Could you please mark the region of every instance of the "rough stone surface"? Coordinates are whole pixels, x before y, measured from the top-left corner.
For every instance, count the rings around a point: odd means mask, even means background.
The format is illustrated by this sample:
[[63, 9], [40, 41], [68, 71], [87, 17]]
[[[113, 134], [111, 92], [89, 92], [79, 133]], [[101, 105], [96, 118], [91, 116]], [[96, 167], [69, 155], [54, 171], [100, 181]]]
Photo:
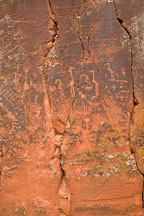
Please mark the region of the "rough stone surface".
[[0, 118], [1, 122], [0, 135], [0, 216], [67, 216], [88, 216], [92, 215], [103, 216], [140, 216], [144, 215], [143, 203], [144, 148], [143, 144], [144, 138], [144, 75], [143, 71], [144, 49], [144, 0], [65, 0], [61, 1], [55, 0], [0, 0]]

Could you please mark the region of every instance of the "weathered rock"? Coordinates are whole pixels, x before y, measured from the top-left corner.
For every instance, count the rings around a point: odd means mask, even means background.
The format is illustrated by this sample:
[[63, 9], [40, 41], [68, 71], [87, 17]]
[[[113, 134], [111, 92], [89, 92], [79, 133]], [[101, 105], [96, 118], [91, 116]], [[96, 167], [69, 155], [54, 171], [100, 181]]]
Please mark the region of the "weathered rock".
[[44, 0], [40, 1], [17, 0], [9, 1], [5, 0], [0, 2], [0, 53], [1, 101], [0, 105], [1, 111], [1, 136], [0, 173], [1, 177], [0, 206], [0, 215], [4, 216], [21, 215], [45, 215], [49, 216], [64, 215], [82, 216], [99, 215], [144, 215], [142, 206], [143, 176], [144, 172], [143, 163], [143, 108], [143, 27], [144, 5], [143, 1], [105, 0], [66, 0], [60, 1], [54, 0], [48, 1]]

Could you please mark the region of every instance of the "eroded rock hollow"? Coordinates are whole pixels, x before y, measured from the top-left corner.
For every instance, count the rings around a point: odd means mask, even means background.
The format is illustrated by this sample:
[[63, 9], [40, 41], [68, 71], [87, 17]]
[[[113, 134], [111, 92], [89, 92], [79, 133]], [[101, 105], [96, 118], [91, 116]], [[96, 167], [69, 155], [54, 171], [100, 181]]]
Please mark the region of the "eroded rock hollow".
[[0, 216], [89, 216], [94, 215], [101, 216], [144, 216], [143, 205], [144, 146], [144, 72], [143, 68], [144, 54], [144, 0], [23, 0], [0, 0], [0, 119], [1, 123], [0, 134]]

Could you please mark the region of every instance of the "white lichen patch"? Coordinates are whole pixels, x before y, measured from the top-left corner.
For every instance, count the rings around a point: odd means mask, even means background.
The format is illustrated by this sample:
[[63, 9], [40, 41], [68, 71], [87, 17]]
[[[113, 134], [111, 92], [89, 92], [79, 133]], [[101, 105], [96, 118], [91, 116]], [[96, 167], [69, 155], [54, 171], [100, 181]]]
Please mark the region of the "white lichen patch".
[[129, 42], [129, 40], [128, 35], [124, 34], [120, 40], [120, 49], [123, 49]]
[[136, 60], [136, 62], [141, 63], [144, 61], [144, 13], [139, 13], [139, 15], [138, 16], [134, 16], [131, 21], [132, 23], [130, 27], [130, 31], [132, 32], [132, 36], [133, 48], [135, 51], [135, 56], [134, 56]]

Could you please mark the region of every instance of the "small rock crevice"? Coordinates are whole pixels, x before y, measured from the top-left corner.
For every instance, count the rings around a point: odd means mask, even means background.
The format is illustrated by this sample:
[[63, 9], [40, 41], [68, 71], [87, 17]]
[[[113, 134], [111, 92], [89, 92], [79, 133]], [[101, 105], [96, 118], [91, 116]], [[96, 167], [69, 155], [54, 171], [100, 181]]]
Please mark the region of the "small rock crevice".
[[85, 35], [86, 37], [84, 38], [87, 38], [87, 47], [86, 44], [86, 39], [83, 43], [82, 35], [81, 37], [80, 24], [80, 20], [82, 19], [81, 15], [81, 11], [84, 11], [82, 10], [84, 5], [84, 1], [83, 0], [77, 10], [77, 11], [73, 17], [75, 19], [75, 23], [77, 23], [77, 29], [76, 27], [77, 31], [77, 35], [80, 42], [83, 53], [83, 60], [85, 61], [89, 59], [90, 55], [90, 37], [91, 35], [87, 34], [89, 35]]
[[140, 169], [139, 170], [138, 162], [138, 158], [136, 150], [134, 145], [132, 141], [131, 140], [131, 127], [133, 124], [133, 117], [135, 110], [136, 107], [139, 103], [135, 95], [135, 86], [133, 70], [133, 52], [132, 41], [132, 37], [130, 33], [130, 32], [126, 26], [124, 22], [120, 17], [118, 13], [117, 5], [116, 4], [116, 0], [113, 0], [114, 8], [115, 8], [115, 12], [117, 20], [125, 32], [127, 33], [129, 40], [131, 48], [131, 70], [132, 86], [132, 90], [133, 104], [132, 109], [130, 115], [129, 132], [129, 140], [131, 153], [134, 154], [136, 164], [137, 168], [137, 169], [142, 176], [143, 178], [143, 182], [142, 199], [142, 206], [144, 209], [144, 176]]
[[54, 14], [52, 9], [50, 0], [47, 0], [48, 9], [50, 17], [49, 19], [48, 26], [48, 30], [50, 34], [50, 37], [48, 41], [47, 40], [48, 49], [48, 53], [50, 52], [56, 42], [56, 38], [58, 37], [58, 25], [56, 21], [55, 14]]

